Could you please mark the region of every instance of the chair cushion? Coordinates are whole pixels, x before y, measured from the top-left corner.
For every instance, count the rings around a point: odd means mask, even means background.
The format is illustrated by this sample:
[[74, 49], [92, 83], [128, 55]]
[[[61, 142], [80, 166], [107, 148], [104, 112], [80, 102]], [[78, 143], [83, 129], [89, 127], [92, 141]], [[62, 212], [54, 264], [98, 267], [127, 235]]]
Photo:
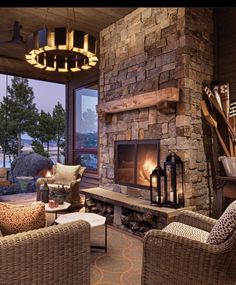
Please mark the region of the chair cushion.
[[233, 234], [236, 229], [236, 201], [233, 201], [227, 208], [222, 215], [215, 224], [212, 229], [208, 236], [207, 243], [211, 244], [218, 245], [224, 242], [233, 235]]
[[163, 231], [170, 233], [187, 238], [193, 240], [194, 240], [205, 243], [208, 237], [209, 233], [203, 230], [181, 223], [177, 222], [172, 222], [163, 229]]
[[0, 181], [7, 181], [7, 172], [8, 172], [7, 168], [3, 167], [1, 167], [0, 170]]
[[16, 233], [35, 229], [42, 228], [46, 226], [46, 222], [45, 205], [44, 203], [39, 203], [31, 205], [25, 206], [15, 206], [8, 204], [4, 203], [0, 203], [0, 230], [3, 236]]
[[77, 179], [81, 165], [65, 165], [58, 163], [56, 165], [56, 171], [54, 179], [56, 184], [70, 185], [70, 184], [72, 181]]

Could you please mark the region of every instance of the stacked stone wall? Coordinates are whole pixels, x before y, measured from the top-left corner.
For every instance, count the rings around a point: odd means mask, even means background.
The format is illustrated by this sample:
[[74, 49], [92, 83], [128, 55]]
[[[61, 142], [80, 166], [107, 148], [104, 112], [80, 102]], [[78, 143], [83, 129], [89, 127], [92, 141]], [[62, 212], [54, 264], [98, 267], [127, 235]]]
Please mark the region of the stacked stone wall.
[[155, 107], [138, 109], [121, 113], [113, 114], [111, 123], [99, 122], [99, 164], [100, 186], [112, 189], [114, 188], [114, 141], [118, 140], [149, 139], [160, 139], [161, 151], [161, 166], [170, 151], [174, 151], [184, 160], [185, 180], [185, 206], [196, 205], [198, 211], [205, 212], [209, 209], [209, 177], [206, 151], [204, 141], [201, 113], [199, 102], [202, 97], [202, 81], [211, 81], [213, 74], [213, 28], [212, 9], [208, 8], [138, 8], [130, 14], [103, 30], [100, 35], [100, 103], [129, 97], [172, 86], [180, 88], [180, 103], [176, 104], [176, 113], [164, 114]]

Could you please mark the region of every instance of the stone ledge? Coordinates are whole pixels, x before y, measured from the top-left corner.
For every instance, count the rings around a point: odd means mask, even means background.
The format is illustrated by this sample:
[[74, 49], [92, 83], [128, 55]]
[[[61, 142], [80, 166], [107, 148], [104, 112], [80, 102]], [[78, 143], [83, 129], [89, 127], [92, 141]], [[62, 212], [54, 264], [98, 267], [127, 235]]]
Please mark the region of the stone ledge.
[[149, 201], [137, 198], [134, 198], [124, 194], [108, 190], [98, 187], [94, 188], [92, 188], [80, 190], [80, 193], [83, 194], [87, 197], [91, 197], [101, 201], [113, 204], [118, 206], [127, 208], [144, 213], [144, 212], [148, 212], [156, 216], [161, 216], [165, 217], [167, 221], [169, 221], [173, 219], [183, 210], [195, 210], [194, 206], [175, 209], [171, 208], [163, 207], [151, 206]]

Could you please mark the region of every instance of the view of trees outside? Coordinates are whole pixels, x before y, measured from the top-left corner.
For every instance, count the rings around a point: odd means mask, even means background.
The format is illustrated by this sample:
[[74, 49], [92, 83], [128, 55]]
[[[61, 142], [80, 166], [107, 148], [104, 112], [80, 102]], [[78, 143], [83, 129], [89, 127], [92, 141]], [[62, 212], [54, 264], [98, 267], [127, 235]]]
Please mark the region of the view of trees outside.
[[93, 87], [77, 89], [76, 92], [76, 149], [79, 150], [79, 154], [77, 157], [77, 163], [81, 164], [85, 166], [89, 169], [96, 170], [97, 168], [97, 154], [89, 151], [91, 150], [97, 149], [97, 121], [96, 106], [98, 102], [98, 94], [97, 85], [93, 86]]
[[[28, 79], [17, 77], [13, 77], [10, 84], [6, 87], [6, 94], [2, 96], [2, 100], [0, 103], [0, 129], [1, 133], [0, 142], [0, 146], [2, 153], [2, 166], [10, 166], [12, 160], [24, 150], [25, 141], [29, 147], [29, 149], [47, 157], [53, 158], [54, 162], [57, 161], [63, 162], [64, 149], [65, 145], [65, 111], [60, 101], [56, 102], [51, 113], [44, 110], [38, 110], [33, 88], [29, 84]], [[28, 139], [23, 139], [21, 138], [27, 134]], [[42, 100], [47, 100], [42, 94]]]

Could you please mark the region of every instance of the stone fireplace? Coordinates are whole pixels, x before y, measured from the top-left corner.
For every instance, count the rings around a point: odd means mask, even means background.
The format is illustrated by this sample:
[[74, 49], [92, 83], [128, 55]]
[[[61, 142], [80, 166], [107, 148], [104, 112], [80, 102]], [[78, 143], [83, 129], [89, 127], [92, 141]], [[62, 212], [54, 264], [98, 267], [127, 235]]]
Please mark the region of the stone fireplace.
[[117, 184], [131, 186], [145, 189], [149, 189], [150, 185], [150, 175], [155, 167], [159, 164], [159, 154], [160, 156], [159, 141], [157, 140], [131, 140], [129, 141], [115, 141], [115, 183]]
[[[209, 215], [210, 198], [212, 194], [211, 170], [209, 165], [208, 154], [211, 150], [209, 146], [209, 133], [204, 133], [204, 129], [199, 102], [202, 98], [202, 82], [211, 82], [213, 77], [213, 17], [211, 8], [138, 8], [127, 16], [103, 30], [100, 34], [100, 101], [97, 109], [99, 116], [99, 165], [100, 187], [149, 200], [150, 192], [142, 188], [148, 187], [147, 173], [143, 174], [144, 180], [140, 182], [139, 168], [133, 156], [135, 147], [133, 142], [142, 142], [146, 140], [155, 140], [160, 147], [154, 164], [160, 163], [162, 168], [166, 157], [173, 150], [184, 162], [184, 198], [186, 206], [195, 206], [198, 211]], [[136, 145], [136, 149], [140, 147], [140, 154], [149, 156], [147, 149], [141, 143]], [[127, 142], [127, 154], [123, 149], [123, 141]], [[116, 158], [117, 149], [122, 153]], [[128, 172], [124, 168], [129, 168]]]

